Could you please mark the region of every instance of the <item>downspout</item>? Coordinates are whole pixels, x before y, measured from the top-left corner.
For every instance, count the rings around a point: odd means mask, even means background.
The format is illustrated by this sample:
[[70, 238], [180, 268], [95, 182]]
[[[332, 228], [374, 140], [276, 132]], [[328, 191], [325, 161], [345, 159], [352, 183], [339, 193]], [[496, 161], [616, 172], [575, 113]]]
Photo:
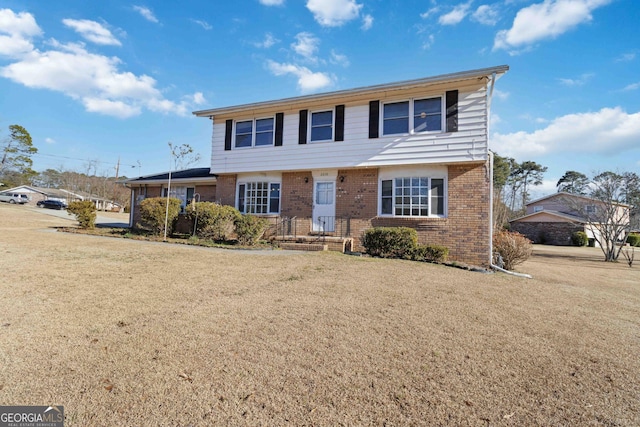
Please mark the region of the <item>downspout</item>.
[[[513, 272], [493, 264], [493, 216], [494, 198], [493, 177], [494, 155], [492, 151], [488, 150], [489, 164], [489, 201], [490, 205], [489, 212], [489, 264], [491, 268], [501, 272], [519, 277], [527, 278], [531, 279], [533, 277], [529, 274]], [[496, 73], [494, 72], [491, 79], [491, 84], [489, 92], [487, 104], [488, 104], [487, 110], [489, 114], [495, 82]], [[487, 117], [487, 141], [489, 137], [489, 117]]]

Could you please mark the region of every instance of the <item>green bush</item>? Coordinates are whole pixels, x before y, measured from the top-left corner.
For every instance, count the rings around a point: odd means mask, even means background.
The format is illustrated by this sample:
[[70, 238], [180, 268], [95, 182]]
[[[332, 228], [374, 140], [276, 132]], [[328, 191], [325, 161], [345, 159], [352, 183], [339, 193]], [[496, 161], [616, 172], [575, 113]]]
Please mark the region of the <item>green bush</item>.
[[67, 212], [74, 215], [79, 223], [79, 226], [84, 229], [91, 229], [95, 228], [96, 218], [96, 208], [95, 204], [91, 201], [74, 201], [69, 204], [67, 208]]
[[235, 222], [235, 230], [238, 240], [241, 245], [254, 245], [262, 237], [268, 226], [268, 222], [266, 219], [252, 215], [240, 215]]
[[588, 238], [587, 234], [583, 231], [577, 231], [572, 234], [571, 239], [573, 245], [576, 246], [583, 247], [581, 246], [586, 246], [588, 243]]
[[438, 245], [428, 245], [417, 244], [411, 252], [411, 259], [417, 261], [440, 263], [446, 261], [448, 254], [449, 250], [447, 247]]
[[411, 259], [412, 252], [417, 245], [417, 233], [415, 229], [404, 227], [375, 227], [364, 231], [362, 238], [362, 244], [365, 249], [366, 253], [372, 256], [384, 258], [398, 258]]
[[241, 215], [239, 211], [231, 206], [210, 202], [198, 202], [190, 205], [186, 209], [187, 216], [192, 222], [197, 220], [196, 227], [196, 235], [201, 238], [219, 241], [230, 240], [234, 229], [234, 222], [239, 219]]
[[639, 247], [640, 247], [640, 234], [632, 233], [630, 233], [627, 237], [626, 243], [627, 242], [630, 246]]
[[153, 233], [158, 235], [164, 233], [165, 221], [165, 216], [167, 219], [167, 234], [171, 234], [174, 222], [179, 214], [181, 203], [179, 199], [175, 198], [169, 198], [169, 203], [168, 216], [166, 215], [167, 211], [167, 197], [156, 197], [154, 198], [147, 198], [140, 203], [140, 212], [142, 221], [144, 225], [150, 228]]
[[502, 260], [502, 266], [498, 263], [495, 264], [507, 270], [511, 270], [514, 266], [527, 260], [530, 256], [532, 252], [532, 246], [531, 241], [519, 233], [502, 230], [495, 233], [493, 237], [493, 245], [494, 257]]

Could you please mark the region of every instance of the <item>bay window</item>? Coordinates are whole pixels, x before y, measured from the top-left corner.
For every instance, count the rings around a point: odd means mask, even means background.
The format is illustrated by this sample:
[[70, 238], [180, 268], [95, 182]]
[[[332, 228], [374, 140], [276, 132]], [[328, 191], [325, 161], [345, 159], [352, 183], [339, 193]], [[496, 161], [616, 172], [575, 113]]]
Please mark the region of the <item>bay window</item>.
[[425, 217], [432, 216], [439, 217], [444, 216], [445, 206], [445, 196], [444, 179], [440, 178], [420, 177], [399, 177], [392, 179], [382, 180], [380, 190], [380, 209], [381, 215], [399, 216], [406, 217]]

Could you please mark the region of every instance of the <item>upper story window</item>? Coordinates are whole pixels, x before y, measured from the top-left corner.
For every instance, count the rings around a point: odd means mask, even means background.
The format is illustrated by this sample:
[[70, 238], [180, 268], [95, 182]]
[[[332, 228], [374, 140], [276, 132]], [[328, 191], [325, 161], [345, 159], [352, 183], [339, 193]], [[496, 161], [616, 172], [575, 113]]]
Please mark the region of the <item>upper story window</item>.
[[590, 214], [595, 214], [596, 212], [596, 206], [594, 205], [585, 205], [585, 213]]
[[311, 113], [310, 140], [312, 142], [325, 141], [329, 141], [333, 140], [333, 124], [334, 118], [333, 109], [328, 111], [314, 112]]
[[400, 177], [381, 181], [380, 204], [381, 215], [405, 216], [410, 217], [419, 216], [423, 217], [434, 216], [440, 217], [444, 216], [445, 208], [445, 200], [444, 179], [440, 178], [418, 177]]
[[237, 121], [235, 125], [235, 147], [240, 148], [256, 146], [268, 146], [274, 144], [274, 118], [262, 118], [264, 119], [259, 119], [243, 121]]
[[435, 98], [420, 99], [400, 102], [386, 103], [383, 105], [382, 118], [382, 127], [383, 135], [442, 131], [443, 126], [442, 101], [442, 97], [433, 97]]
[[533, 207], [533, 212], [535, 213], [540, 212], [544, 210], [544, 207], [540, 205], [538, 205]]

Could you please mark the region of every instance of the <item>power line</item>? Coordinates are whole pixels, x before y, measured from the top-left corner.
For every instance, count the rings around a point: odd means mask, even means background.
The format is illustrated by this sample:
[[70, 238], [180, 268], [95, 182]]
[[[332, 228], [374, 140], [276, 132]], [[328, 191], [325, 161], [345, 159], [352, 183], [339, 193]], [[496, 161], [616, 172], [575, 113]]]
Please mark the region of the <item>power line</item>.
[[[42, 156], [62, 159], [79, 161], [92, 162], [98, 164], [110, 165], [115, 167], [117, 163], [113, 162], [109, 162], [84, 158], [76, 158], [72, 157], [48, 154], [38, 152], [33, 154], [33, 156]], [[135, 165], [120, 163], [121, 166], [129, 166], [133, 168], [137, 168], [141, 165]]]

